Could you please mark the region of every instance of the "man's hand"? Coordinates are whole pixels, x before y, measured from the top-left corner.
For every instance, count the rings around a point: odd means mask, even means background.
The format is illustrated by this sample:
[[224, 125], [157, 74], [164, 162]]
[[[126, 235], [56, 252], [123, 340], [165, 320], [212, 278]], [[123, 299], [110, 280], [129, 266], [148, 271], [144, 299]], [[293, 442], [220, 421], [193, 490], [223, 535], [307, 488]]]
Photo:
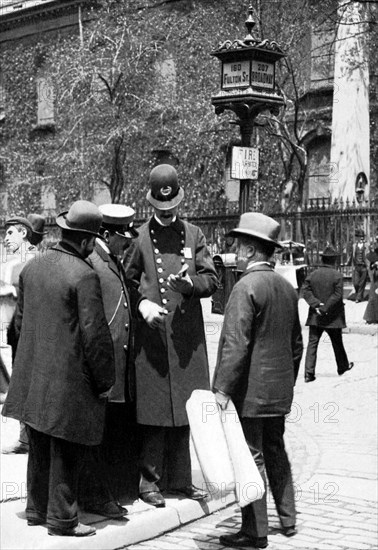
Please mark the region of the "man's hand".
[[220, 408], [221, 410], [225, 410], [227, 407], [228, 403], [230, 399], [230, 396], [222, 392], [218, 391], [215, 392], [215, 397], [217, 404]]
[[188, 274], [182, 276], [171, 274], [167, 280], [167, 284], [170, 289], [176, 292], [186, 295], [191, 295], [193, 287], [193, 283], [191, 279]]
[[102, 399], [107, 399], [109, 396], [111, 392], [113, 385], [112, 387], [107, 390], [108, 391], [102, 392], [100, 395], [99, 393], [99, 398]]
[[157, 328], [164, 321], [164, 317], [168, 314], [168, 311], [157, 304], [147, 299], [145, 299], [140, 302], [139, 307], [139, 311], [146, 322], [150, 328]]

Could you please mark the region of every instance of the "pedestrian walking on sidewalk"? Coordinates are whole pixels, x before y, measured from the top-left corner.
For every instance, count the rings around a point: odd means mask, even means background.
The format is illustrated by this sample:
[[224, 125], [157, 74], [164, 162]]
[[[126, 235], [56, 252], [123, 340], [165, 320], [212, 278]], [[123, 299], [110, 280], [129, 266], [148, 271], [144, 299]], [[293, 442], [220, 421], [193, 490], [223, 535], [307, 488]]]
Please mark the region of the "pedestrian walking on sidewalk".
[[352, 265], [353, 269], [352, 274], [352, 281], [355, 291], [355, 302], [358, 303], [364, 300], [364, 292], [368, 277], [367, 264], [366, 256], [368, 252], [365, 241], [365, 232], [361, 229], [357, 229], [354, 234], [359, 240], [353, 244], [352, 253], [348, 262], [348, 265]]
[[322, 253], [322, 265], [307, 277], [302, 287], [303, 297], [310, 306], [306, 326], [309, 326], [309, 338], [305, 361], [305, 382], [311, 382], [315, 380], [315, 370], [319, 341], [324, 331], [329, 335], [333, 348], [337, 365], [337, 371], [340, 376], [350, 370], [354, 364], [349, 362], [342, 340], [342, 329], [346, 327], [344, 303], [343, 298], [343, 275], [334, 268], [339, 255], [332, 246], [327, 246]]
[[170, 491], [197, 500], [205, 498], [207, 493], [193, 486], [189, 442], [190, 431], [185, 406], [194, 389], [210, 389], [209, 372], [202, 310], [200, 299], [211, 296], [217, 288], [217, 276], [202, 230], [178, 217], [178, 207], [184, 196], [184, 190], [179, 186], [177, 172], [172, 165], [163, 164], [155, 167], [150, 173], [147, 199], [154, 209], [155, 215], [138, 229], [139, 235], [127, 251], [125, 258], [126, 278], [133, 280], [141, 293], [139, 308], [140, 318], [136, 330], [135, 355], [136, 399], [137, 419], [141, 441], [140, 468], [140, 496], [145, 502], [157, 507], [166, 506], [161, 490], [165, 488]]
[[100, 228], [102, 217], [97, 207], [88, 201], [76, 201], [67, 212], [58, 215], [56, 222], [62, 230], [62, 240], [55, 246], [28, 262], [20, 274], [15, 324], [19, 337], [9, 390], [2, 414], [26, 423], [29, 442], [29, 451], [27, 471], [27, 494], [26, 517], [30, 526], [47, 523], [49, 534], [63, 536], [86, 536], [95, 534], [96, 528], [78, 523], [77, 489], [80, 471], [89, 446], [100, 445], [103, 435], [106, 399], [115, 379], [113, 344], [104, 311], [99, 278], [87, 258], [94, 248], [94, 242]]
[[373, 251], [368, 253], [366, 258], [368, 262], [369, 268], [370, 286], [368, 302], [363, 318], [369, 324], [378, 323], [378, 234], [375, 238], [374, 249]]
[[[291, 468], [284, 445], [285, 417], [290, 411], [293, 398], [293, 390], [298, 373], [303, 347], [298, 308], [298, 296], [293, 286], [274, 270], [271, 261], [275, 248], [280, 246], [277, 240], [281, 226], [274, 219], [259, 213], [246, 213], [241, 216], [239, 227], [232, 231], [231, 235], [237, 238], [237, 252], [238, 266], [245, 262], [245, 271], [232, 290], [226, 307], [213, 383], [213, 390], [220, 408], [226, 409], [229, 399], [233, 400], [239, 415], [245, 437], [266, 486], [265, 470], [267, 475], [283, 531], [286, 536], [295, 536], [296, 512]], [[268, 521], [266, 491], [262, 498], [242, 508], [242, 522], [240, 531], [234, 534], [220, 536], [220, 544], [232, 547], [251, 547], [264, 548], [268, 546]]]

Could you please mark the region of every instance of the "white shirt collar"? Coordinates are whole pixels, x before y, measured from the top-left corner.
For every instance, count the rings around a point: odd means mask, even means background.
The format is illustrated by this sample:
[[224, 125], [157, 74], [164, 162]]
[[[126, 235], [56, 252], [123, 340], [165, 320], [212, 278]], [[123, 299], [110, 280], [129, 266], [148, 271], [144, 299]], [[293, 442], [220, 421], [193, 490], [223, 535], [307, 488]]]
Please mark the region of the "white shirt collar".
[[[154, 217], [158, 224], [164, 227], [168, 227], [169, 226], [165, 226], [159, 219], [156, 215], [155, 213], [154, 216]], [[170, 225], [176, 221], [177, 215], [173, 217], [171, 223], [168, 225]]]

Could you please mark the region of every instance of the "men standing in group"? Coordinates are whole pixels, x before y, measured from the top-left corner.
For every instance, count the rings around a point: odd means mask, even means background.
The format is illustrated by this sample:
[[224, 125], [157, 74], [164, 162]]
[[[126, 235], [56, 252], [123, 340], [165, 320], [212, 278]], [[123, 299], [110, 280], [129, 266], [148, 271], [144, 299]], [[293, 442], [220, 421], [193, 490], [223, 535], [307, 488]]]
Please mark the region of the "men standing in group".
[[202, 231], [197, 227], [179, 218], [177, 214], [184, 192], [178, 183], [177, 171], [171, 165], [163, 164], [155, 167], [150, 173], [147, 199], [154, 208], [155, 215], [138, 230], [139, 236], [126, 252], [125, 263], [126, 275], [138, 285], [141, 296], [138, 308], [141, 318], [136, 331], [136, 398], [137, 420], [142, 441], [140, 460], [141, 477], [139, 490], [140, 496], [144, 501], [157, 507], [165, 506], [165, 502], [160, 490], [165, 488], [193, 499], [202, 499], [207, 495], [192, 485], [191, 465], [189, 447], [189, 428], [185, 405], [193, 390], [209, 388], [209, 372], [202, 312], [200, 299], [212, 295], [217, 287], [217, 276]]
[[352, 277], [352, 281], [355, 291], [355, 302], [357, 303], [364, 300], [364, 292], [368, 277], [368, 273], [366, 255], [368, 251], [366, 247], [364, 230], [359, 229], [355, 231], [355, 236], [360, 240], [353, 244], [352, 254], [349, 260], [348, 264], [353, 266]]
[[98, 207], [103, 217], [100, 232], [103, 239], [96, 239], [95, 249], [89, 258], [100, 280], [105, 313], [112, 337], [114, 348], [116, 379], [107, 401], [104, 439], [100, 448], [94, 450], [95, 456], [89, 461], [80, 497], [80, 504], [85, 510], [115, 519], [122, 518], [128, 511], [117, 502], [121, 495], [120, 491], [126, 491], [128, 497], [135, 497], [137, 493], [137, 459], [134, 424], [135, 420], [134, 407], [134, 384], [131, 364], [132, 358], [132, 321], [131, 312], [132, 306], [130, 296], [135, 290], [129, 288], [122, 262], [125, 251], [138, 234], [133, 226], [134, 210], [126, 205], [114, 204], [106, 204]]
[[322, 253], [322, 266], [310, 274], [303, 283], [302, 290], [303, 297], [310, 306], [306, 323], [309, 328], [309, 339], [305, 362], [305, 382], [311, 382], [315, 380], [315, 368], [319, 341], [324, 331], [329, 335], [336, 359], [338, 375], [342, 375], [353, 367], [353, 363], [349, 363], [342, 339], [342, 329], [346, 327], [343, 297], [343, 275], [334, 268], [338, 255], [333, 247], [327, 246]]
[[[291, 284], [273, 270], [271, 260], [275, 247], [279, 247], [278, 238], [280, 226], [274, 219], [259, 213], [246, 213], [241, 216], [239, 227], [229, 233], [238, 239], [237, 248], [238, 265], [245, 264], [245, 271], [232, 290], [226, 307], [213, 383], [213, 390], [220, 408], [226, 409], [229, 399], [233, 400], [239, 415], [246, 440], [265, 483], [266, 472], [284, 534], [288, 536], [295, 535], [296, 513], [291, 469], [284, 445], [285, 415], [289, 413], [293, 398], [293, 390], [298, 372], [303, 349], [297, 294]], [[237, 533], [220, 537], [221, 544], [232, 547], [250, 547], [265, 548], [268, 544], [268, 522], [266, 492], [262, 498], [242, 508], [242, 529]]]
[[94, 204], [81, 200], [74, 203], [68, 211], [58, 215], [56, 222], [62, 230], [62, 240], [46, 252], [27, 263], [20, 276], [19, 294], [16, 313], [15, 326], [20, 335], [7, 399], [2, 414], [26, 423], [29, 442], [26, 515], [29, 526], [47, 523], [49, 535], [81, 536], [94, 535], [95, 528], [78, 523], [77, 489], [80, 471], [88, 446], [99, 445], [103, 435], [106, 399], [115, 379], [113, 344], [104, 311], [99, 278], [87, 258], [92, 251], [102, 220], [101, 214]]

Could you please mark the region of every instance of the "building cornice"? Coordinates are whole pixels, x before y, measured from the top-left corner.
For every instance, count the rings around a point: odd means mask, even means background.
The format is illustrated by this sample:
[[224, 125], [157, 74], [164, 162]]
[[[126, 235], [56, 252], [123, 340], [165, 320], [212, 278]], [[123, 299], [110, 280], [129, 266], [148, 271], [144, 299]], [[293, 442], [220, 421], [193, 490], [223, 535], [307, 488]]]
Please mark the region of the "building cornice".
[[[79, 6], [89, 8], [95, 5], [96, 1], [84, 0], [54, 0], [30, 1], [26, 0], [6, 6], [3, 6], [0, 10], [0, 24], [1, 42], [20, 38], [22, 36], [26, 36], [34, 33], [33, 28], [45, 22], [56, 20], [59, 28], [58, 22], [60, 18], [71, 14], [77, 10]], [[19, 8], [10, 10], [9, 8], [14, 8], [17, 6]]]

